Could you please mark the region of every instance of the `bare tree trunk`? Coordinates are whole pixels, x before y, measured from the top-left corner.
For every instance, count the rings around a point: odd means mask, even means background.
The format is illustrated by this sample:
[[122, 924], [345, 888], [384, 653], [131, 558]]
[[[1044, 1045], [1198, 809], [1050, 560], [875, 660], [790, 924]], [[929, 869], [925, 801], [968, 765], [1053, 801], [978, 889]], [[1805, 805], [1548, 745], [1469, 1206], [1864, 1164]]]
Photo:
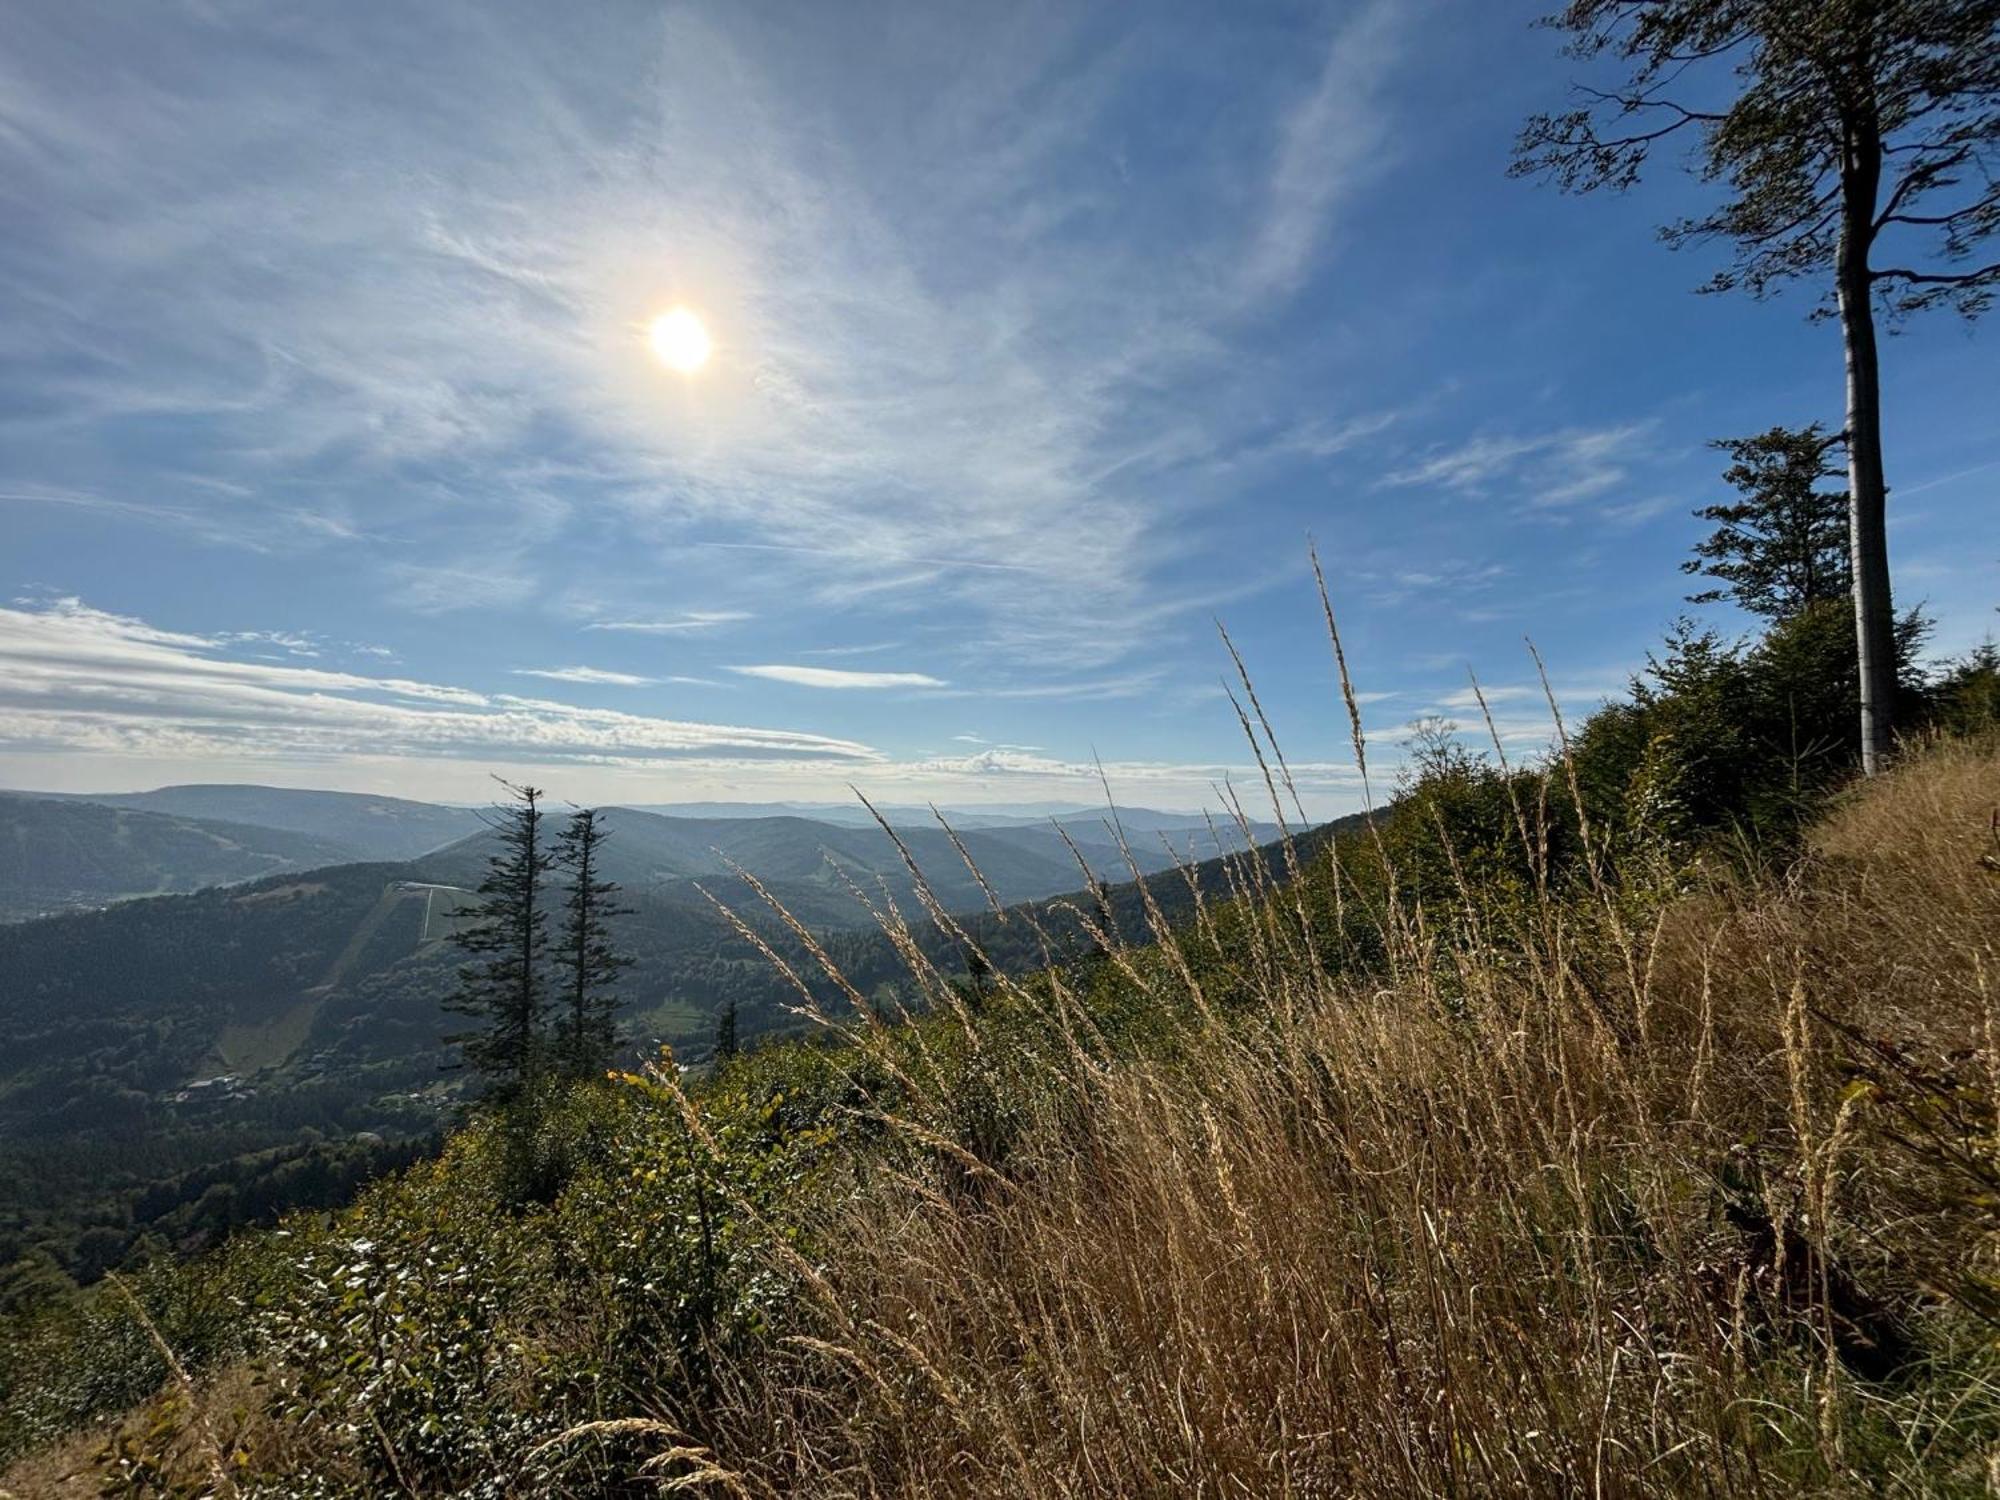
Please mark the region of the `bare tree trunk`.
[[1879, 370], [1869, 262], [1882, 164], [1881, 144], [1872, 118], [1849, 126], [1842, 171], [1843, 226], [1837, 271], [1837, 298], [1845, 348], [1850, 544], [1857, 642], [1863, 772], [1872, 776], [1885, 766], [1890, 751], [1897, 672], [1886, 539], [1886, 491], [1881, 446]]

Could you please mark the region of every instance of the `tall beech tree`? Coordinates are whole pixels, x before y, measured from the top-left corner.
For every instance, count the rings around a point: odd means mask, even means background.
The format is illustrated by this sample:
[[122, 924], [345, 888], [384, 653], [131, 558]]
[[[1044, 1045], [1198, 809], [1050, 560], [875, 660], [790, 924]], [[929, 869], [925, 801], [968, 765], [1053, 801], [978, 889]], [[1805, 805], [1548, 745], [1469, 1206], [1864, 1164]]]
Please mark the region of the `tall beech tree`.
[[1743, 289], [1758, 297], [1797, 277], [1821, 284], [1816, 316], [1838, 316], [1845, 346], [1850, 555], [1858, 656], [1863, 763], [1870, 774], [1882, 766], [1890, 745], [1895, 684], [1895, 627], [1887, 556], [1877, 321], [1942, 306], [1972, 318], [1985, 310], [2000, 279], [2000, 261], [1978, 265], [1975, 251], [2000, 228], [2000, 0], [1573, 0], [1546, 22], [1570, 33], [1569, 56], [1617, 66], [1624, 80], [1608, 89], [1580, 85], [1575, 109], [1530, 117], [1517, 143], [1514, 175], [1548, 175], [1569, 191], [1631, 187], [1657, 148], [1684, 141], [1693, 147], [1692, 170], [1728, 189], [1719, 207], [1661, 230], [1670, 246], [1725, 241], [1734, 257], [1703, 290]]
[[577, 809], [553, 845], [553, 864], [569, 877], [566, 898], [553, 951], [561, 1013], [554, 1049], [564, 1072], [576, 1078], [602, 1073], [616, 1049], [617, 977], [633, 961], [619, 952], [612, 940], [610, 920], [632, 910], [618, 903], [620, 886], [602, 878], [601, 850], [609, 834], [597, 809]]
[[505, 1104], [530, 1092], [547, 1066], [545, 1025], [549, 1002], [544, 972], [549, 944], [547, 913], [542, 898], [553, 855], [545, 834], [541, 789], [502, 782], [511, 800], [497, 809], [492, 823], [499, 845], [478, 890], [480, 902], [473, 920], [455, 935], [455, 945], [472, 960], [459, 969], [457, 991], [445, 1001], [447, 1008], [481, 1023], [474, 1029], [447, 1039], [462, 1046], [466, 1062], [487, 1079], [492, 1097]]

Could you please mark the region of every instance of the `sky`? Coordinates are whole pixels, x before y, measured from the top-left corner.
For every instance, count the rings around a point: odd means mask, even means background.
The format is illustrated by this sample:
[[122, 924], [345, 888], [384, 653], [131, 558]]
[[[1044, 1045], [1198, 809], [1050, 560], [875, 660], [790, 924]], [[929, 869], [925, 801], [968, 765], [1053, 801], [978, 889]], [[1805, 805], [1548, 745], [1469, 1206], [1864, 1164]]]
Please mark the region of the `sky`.
[[[1307, 551], [1317, 544], [1366, 716], [1372, 772], [1386, 782], [1417, 718], [1476, 722], [1467, 670], [1484, 682], [1509, 749], [1532, 755], [1552, 732], [1525, 640], [1533, 638], [1566, 714], [1616, 694], [1684, 605], [1694, 508], [1726, 498], [1710, 439], [1842, 417], [1839, 337], [1803, 287], [1767, 302], [1692, 294], [1717, 262], [1658, 244], [1655, 226], [1708, 201], [1700, 183], [1664, 169], [1629, 196], [1577, 198], [1503, 176], [1521, 117], [1560, 104], [1575, 74], [1529, 2], [1361, 0], [1309, 4], [449, 3], [26, 0], [9, 8], [0, 94], [0, 785], [78, 791], [236, 780], [479, 802], [500, 773], [581, 802], [881, 798], [962, 805], [1100, 799], [1183, 809], [1264, 790], [1224, 684], [1235, 679], [1218, 621], [1240, 649], [1313, 817], [1362, 802]], [[1897, 602], [1927, 604], [1942, 653], [1982, 639], [2000, 599], [2000, 330], [1935, 314], [1885, 343], [1886, 428]], [[714, 352], [694, 375], [662, 364], [647, 331], [677, 306], [702, 320]]]

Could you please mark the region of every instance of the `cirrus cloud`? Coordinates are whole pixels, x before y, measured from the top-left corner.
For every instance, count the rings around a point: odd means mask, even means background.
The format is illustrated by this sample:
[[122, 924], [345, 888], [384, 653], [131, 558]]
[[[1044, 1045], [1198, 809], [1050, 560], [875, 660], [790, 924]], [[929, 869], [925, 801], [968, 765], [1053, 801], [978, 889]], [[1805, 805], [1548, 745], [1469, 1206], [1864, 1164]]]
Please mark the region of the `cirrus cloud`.
[[633, 687], [651, 685], [656, 679], [634, 674], [585, 666], [567, 666], [555, 668], [516, 668], [513, 675], [534, 677], [555, 681], [579, 684]]
[[920, 689], [943, 688], [949, 685], [943, 680], [923, 673], [898, 671], [874, 672], [788, 664], [733, 665], [726, 670], [740, 675], [816, 688], [844, 690]]
[[533, 760], [603, 759], [666, 761], [699, 755], [867, 764], [882, 757], [864, 743], [803, 731], [685, 721], [509, 695], [490, 695], [451, 685], [228, 657], [223, 639], [157, 628], [143, 621], [95, 609], [74, 597], [0, 610], [0, 748], [188, 756], [209, 753], [283, 760], [354, 755], [463, 758], [503, 756]]

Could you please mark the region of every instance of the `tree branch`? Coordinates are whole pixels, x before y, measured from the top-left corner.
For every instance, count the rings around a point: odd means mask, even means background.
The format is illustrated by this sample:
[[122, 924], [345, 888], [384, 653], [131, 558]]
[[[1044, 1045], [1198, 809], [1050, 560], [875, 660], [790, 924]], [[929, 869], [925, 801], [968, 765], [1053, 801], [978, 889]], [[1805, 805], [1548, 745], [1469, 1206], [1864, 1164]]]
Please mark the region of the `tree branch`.
[[1893, 280], [1912, 285], [1940, 285], [1963, 286], [1989, 279], [2000, 278], [2000, 261], [1972, 271], [1958, 274], [1922, 273], [1903, 268], [1885, 268], [1871, 272], [1871, 280]]
[[1941, 174], [1964, 162], [1970, 155], [1970, 147], [1963, 147], [1947, 156], [1919, 164], [1906, 173], [1891, 194], [1874, 226], [1878, 230], [1889, 222], [1924, 222], [1899, 217], [1897, 211], [1909, 197], [1939, 183]]
[[1582, 85], [1574, 85], [1574, 92], [1599, 104], [1616, 104], [1622, 113], [1632, 114], [1647, 110], [1670, 110], [1676, 115], [1678, 124], [1703, 122], [1719, 123], [1728, 118], [1726, 114], [1691, 110], [1670, 100], [1652, 98], [1645, 94], [1623, 94], [1601, 90]]
[[1950, 226], [1990, 205], [1985, 201], [1968, 205], [1945, 215], [1927, 216], [1894, 215], [1878, 220], [1876, 228], [1880, 229], [1891, 223], [1923, 227]]

